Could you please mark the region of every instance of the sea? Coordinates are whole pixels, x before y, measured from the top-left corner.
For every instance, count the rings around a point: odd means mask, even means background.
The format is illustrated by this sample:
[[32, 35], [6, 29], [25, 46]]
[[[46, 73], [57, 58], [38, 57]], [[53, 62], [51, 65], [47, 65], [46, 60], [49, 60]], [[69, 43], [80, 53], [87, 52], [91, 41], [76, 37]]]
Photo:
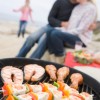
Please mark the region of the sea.
[[[55, 1], [56, 0], [30, 0], [30, 5], [32, 9], [32, 15], [34, 22], [34, 24], [41, 26], [42, 26], [48, 23], [48, 15], [50, 11], [50, 10], [53, 5]], [[7, 20], [11, 21], [9, 20], [14, 21], [19, 21], [21, 14], [20, 12], [15, 13], [14, 11], [13, 13], [13, 9], [18, 9], [22, 7], [25, 3], [25, 0], [0, 0], [0, 20], [9, 21]], [[28, 21], [31, 23], [31, 20]]]
[[[32, 9], [32, 14], [34, 22], [34, 24], [39, 25], [37, 26], [42, 26], [48, 23], [48, 15], [50, 11], [51, 8], [56, 0], [30, 0], [30, 5]], [[15, 13], [14, 11], [13, 13], [13, 9], [18, 9], [24, 5], [25, 1], [26, 0], [0, 0], [0, 20], [9, 21], [7, 20], [11, 21], [9, 20], [14, 21], [19, 21], [21, 14], [20, 12]], [[99, 7], [100, 3], [100, 0], [96, 0], [96, 4], [98, 12], [98, 19], [100, 22], [100, 5]], [[31, 20], [29, 20], [29, 23], [31, 23]]]

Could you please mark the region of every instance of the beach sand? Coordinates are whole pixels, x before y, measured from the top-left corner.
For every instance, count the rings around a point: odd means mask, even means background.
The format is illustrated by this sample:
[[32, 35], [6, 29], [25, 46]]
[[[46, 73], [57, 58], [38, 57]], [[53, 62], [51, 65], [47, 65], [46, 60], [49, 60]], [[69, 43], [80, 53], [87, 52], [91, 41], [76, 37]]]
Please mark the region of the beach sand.
[[[19, 24], [18, 26], [19, 23], [15, 22], [13, 22], [9, 21], [11, 22], [7, 21], [8, 22], [3, 21], [0, 21], [0, 59], [4, 58], [15, 57], [23, 44], [26, 39], [28, 35], [37, 29], [34, 25], [32, 26], [28, 25], [26, 30], [27, 34], [26, 32], [24, 39], [21, 35], [18, 39], [17, 34]], [[34, 50], [34, 48], [31, 49]], [[36, 46], [35, 47], [36, 49]]]
[[[15, 57], [25, 41], [28, 36], [35, 31], [38, 30], [38, 27], [37, 27], [33, 24], [34, 25], [30, 24], [32, 25], [28, 24], [27, 26], [26, 33], [24, 39], [21, 35], [18, 39], [17, 34], [17, 33], [19, 26], [19, 22], [9, 21], [0, 21], [0, 58], [4, 58]], [[94, 41], [96, 40], [100, 40], [100, 34], [95, 35], [93, 36], [93, 40], [91, 44], [89, 45], [87, 49], [93, 50], [97, 51], [100, 50], [100, 41]], [[33, 47], [29, 54], [30, 55], [36, 47], [38, 44], [36, 44], [35, 47]], [[44, 56], [43, 59], [46, 59], [47, 56], [45, 58], [45, 54]], [[67, 51], [70, 50], [69, 48]], [[29, 57], [28, 55], [27, 57]], [[47, 55], [47, 52], [46, 54]]]
[[[18, 30], [19, 23], [15, 22], [7, 21], [0, 21], [0, 58], [4, 58], [15, 57], [23, 44], [29, 34], [37, 30], [38, 28], [33, 25], [32, 26], [28, 25], [26, 31], [28, 33], [26, 33], [24, 38], [23, 39], [21, 35], [19, 38], [18, 38], [16, 34]], [[88, 47], [88, 49], [93, 50], [100, 50], [100, 41], [93, 41]], [[100, 39], [100, 34], [96, 35], [94, 35], [94, 40], [96, 40]], [[31, 52], [28, 54], [30, 55], [36, 47], [38, 45], [36, 44], [34, 48], [32, 48]], [[46, 59], [45, 60], [47, 59], [45, 55], [47, 55], [47, 52], [43, 57], [42, 59]], [[27, 57], [29, 57], [28, 55]]]

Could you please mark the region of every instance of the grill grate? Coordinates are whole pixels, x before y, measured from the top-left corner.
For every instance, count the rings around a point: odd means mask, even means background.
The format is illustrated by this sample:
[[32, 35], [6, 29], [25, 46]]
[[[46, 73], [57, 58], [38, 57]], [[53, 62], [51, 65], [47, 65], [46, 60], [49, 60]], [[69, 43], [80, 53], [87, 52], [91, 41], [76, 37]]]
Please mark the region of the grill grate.
[[[0, 62], [0, 73], [3, 66], [5, 66], [10, 65], [21, 69], [24, 70], [24, 66], [27, 64], [33, 64], [31, 63], [35, 64], [35, 63], [40, 65], [43, 66], [48, 65], [46, 64], [51, 64], [49, 61], [49, 63], [41, 61], [33, 60], [28, 60], [28, 58], [25, 62], [25, 59], [19, 59], [21, 60], [17, 59], [18, 60], [14, 59], [16, 60], [12, 59], [9, 60], [7, 59], [9, 61], [3, 60], [1, 64]], [[95, 89], [88, 84], [90, 83], [87, 83], [88, 79], [86, 82], [85, 78], [88, 78], [89, 77], [90, 80], [90, 77], [88, 76], [86, 75], [84, 76], [85, 75], [81, 72], [80, 72], [83, 76], [84, 77], [84, 83], [80, 86], [79, 87], [78, 91], [80, 92], [84, 92], [82, 91], [87, 92], [88, 92], [88, 93], [93, 95], [93, 100], [100, 100], [100, 96], [98, 92], [95, 90], [97, 89]], [[53, 83], [50, 79], [50, 78], [46, 72], [45, 74], [42, 78], [42, 79], [36, 82], [34, 82], [28, 81], [28, 82], [24, 80], [23, 84], [24, 83], [35, 84], [39, 84], [41, 82], [47, 82], [52, 84]], [[79, 71], [72, 69], [70, 69], [70, 75], [65, 79], [65, 83], [69, 85], [71, 84], [70, 77], [71, 74], [77, 72], [79, 72]], [[1, 78], [1, 75], [0, 77], [0, 87], [4, 86], [3, 85]], [[59, 68], [62, 66], [60, 65], [59, 65], [52, 63], [53, 64]], [[1, 95], [0, 93], [0, 97], [1, 99], [0, 100], [4, 100], [4, 98], [2, 98], [2, 93]], [[98, 86], [97, 88], [99, 89]], [[92, 81], [94, 81], [93, 79]]]

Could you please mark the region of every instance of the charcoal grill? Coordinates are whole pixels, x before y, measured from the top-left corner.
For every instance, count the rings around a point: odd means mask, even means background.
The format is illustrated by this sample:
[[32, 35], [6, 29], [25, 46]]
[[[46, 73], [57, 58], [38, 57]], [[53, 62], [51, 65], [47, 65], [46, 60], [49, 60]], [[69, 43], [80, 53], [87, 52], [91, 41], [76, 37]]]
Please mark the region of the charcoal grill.
[[[1, 76], [1, 69], [5, 66], [11, 65], [12, 66], [19, 68], [23, 70], [25, 65], [30, 64], [38, 64], [44, 67], [48, 64], [52, 64], [56, 66], [57, 68], [57, 69], [63, 66], [63, 65], [58, 64], [45, 61], [34, 59], [19, 58], [10, 58], [6, 59], [1, 59], [0, 62], [0, 89], [3, 85], [3, 84]], [[84, 78], [84, 81], [82, 85], [80, 86], [79, 87], [79, 92], [83, 92], [81, 91], [87, 92], [91, 94], [93, 94], [93, 100], [100, 100], [100, 83], [96, 81], [96, 80], [89, 76], [77, 70], [70, 68], [70, 72], [69, 76], [65, 79], [65, 84], [66, 82], [69, 86], [70, 84], [70, 76], [73, 72], [74, 73], [78, 72], [82, 74]], [[48, 73], [45, 73], [44, 77], [40, 80], [36, 82], [27, 82], [30, 84], [38, 84], [40, 82], [44, 82], [53, 83], [50, 81], [50, 77], [46, 74]], [[0, 94], [0, 98], [2, 98], [2, 94]], [[25, 81], [22, 83], [26, 83], [26, 81]]]

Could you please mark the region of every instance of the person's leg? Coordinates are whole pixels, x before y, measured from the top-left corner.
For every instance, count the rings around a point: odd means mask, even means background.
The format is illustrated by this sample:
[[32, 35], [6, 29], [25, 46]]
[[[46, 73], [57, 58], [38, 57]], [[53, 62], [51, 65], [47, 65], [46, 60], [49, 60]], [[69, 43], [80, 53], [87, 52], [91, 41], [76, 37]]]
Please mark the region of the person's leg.
[[47, 33], [47, 47], [50, 54], [52, 54], [53, 53], [51, 40], [52, 38], [51, 39], [52, 33], [55, 29], [51, 29], [53, 30], [49, 30]]
[[30, 35], [28, 37], [20, 50], [17, 56], [18, 57], [25, 57], [30, 50], [33, 46], [36, 41], [46, 32], [48, 32], [46, 31], [50, 29], [50, 26], [49, 25], [45, 25], [47, 26], [43, 27], [39, 30], [37, 32], [33, 33]]
[[23, 23], [21, 33], [22, 31], [22, 33], [23, 38], [26, 30], [27, 22], [27, 21], [24, 21]]
[[[52, 35], [52, 32], [56, 30], [54, 29], [53, 29], [47, 32], [47, 46], [49, 54], [49, 61], [54, 62], [56, 62], [56, 57], [53, 51], [53, 46], [52, 48], [53, 44], [51, 43], [52, 37], [51, 39]], [[55, 40], [55, 42], [56, 42], [56, 41]]]
[[46, 50], [46, 36], [47, 38], [46, 33], [44, 33], [41, 37], [38, 42], [38, 46], [35, 50], [30, 57], [31, 58], [35, 58], [40, 59], [43, 55]]
[[19, 37], [21, 32], [22, 24], [23, 26], [23, 21], [20, 21], [19, 28], [17, 35]]
[[51, 42], [53, 51], [56, 56], [63, 56], [64, 54], [64, 43], [70, 44], [73, 48], [75, 45], [76, 41], [81, 41], [79, 37], [78, 36], [67, 33], [62, 32], [58, 30], [56, 30], [52, 32], [51, 37]]

